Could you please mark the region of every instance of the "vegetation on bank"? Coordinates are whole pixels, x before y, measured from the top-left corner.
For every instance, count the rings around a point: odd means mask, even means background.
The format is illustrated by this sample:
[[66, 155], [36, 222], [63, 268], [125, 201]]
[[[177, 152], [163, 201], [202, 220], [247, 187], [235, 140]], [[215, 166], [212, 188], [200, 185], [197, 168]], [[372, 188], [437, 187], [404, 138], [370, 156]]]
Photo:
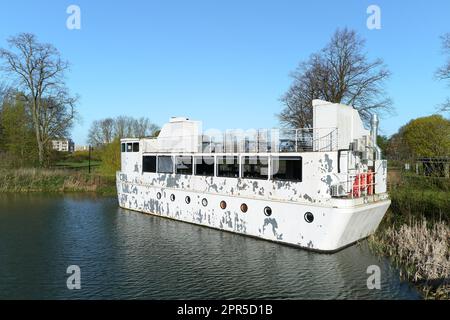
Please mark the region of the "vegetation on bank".
[[[19, 168], [12, 166], [10, 162], [0, 165], [0, 192], [94, 192], [104, 195], [116, 195], [115, 174], [120, 168], [120, 143], [119, 139], [115, 139], [112, 143], [93, 149], [89, 155], [89, 151], [77, 151], [73, 153], [55, 152], [52, 158], [52, 162], [48, 168], [25, 167]], [[89, 174], [89, 164], [91, 169]]]
[[0, 169], [0, 192], [10, 192], [14, 193], [19, 192], [96, 192], [103, 195], [116, 195], [115, 176], [96, 174], [98, 173], [88, 173], [83, 171], [54, 169], [41, 169], [31, 168], [29, 169]]
[[393, 225], [386, 228], [380, 228], [378, 232], [369, 239], [369, 245], [374, 252], [388, 256], [400, 268], [401, 276], [415, 284], [426, 299], [450, 299], [450, 283], [449, 276], [450, 272], [449, 249], [450, 230], [447, 223], [441, 222], [429, 222], [424, 219], [420, 220], [413, 219], [409, 223], [405, 223], [398, 225]]
[[376, 233], [369, 238], [369, 246], [374, 252], [388, 257], [400, 268], [402, 276], [416, 285], [416, 286], [426, 299], [450, 299], [450, 179], [433, 177], [426, 177], [403, 173], [398, 182], [390, 187], [391, 206]]
[[450, 179], [444, 178], [420, 176], [409, 173], [402, 173], [398, 183], [390, 186], [389, 194], [392, 201], [390, 208], [392, 215], [387, 215], [385, 221], [388, 225], [397, 224], [408, 223], [413, 220], [420, 220], [425, 219], [431, 222], [437, 222], [442, 221], [448, 224], [450, 223]]
[[104, 146], [100, 155], [101, 163], [99, 170], [101, 174], [110, 176], [115, 174], [120, 168], [121, 162], [120, 139], [116, 137], [112, 142]]

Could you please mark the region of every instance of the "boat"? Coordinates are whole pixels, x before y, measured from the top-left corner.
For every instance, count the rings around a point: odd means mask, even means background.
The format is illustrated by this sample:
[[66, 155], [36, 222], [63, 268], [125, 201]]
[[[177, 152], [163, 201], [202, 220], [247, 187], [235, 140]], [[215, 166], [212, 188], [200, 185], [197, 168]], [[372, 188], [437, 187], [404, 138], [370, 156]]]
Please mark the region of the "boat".
[[212, 130], [203, 131], [201, 122], [182, 117], [173, 117], [162, 128], [157, 137], [134, 138], [121, 139], [121, 169], [116, 173], [118, 204], [123, 208], [234, 233], [321, 252], [335, 252], [371, 235], [375, 232], [390, 204], [387, 188], [387, 161], [382, 159], [382, 153], [376, 141], [378, 130], [378, 117], [373, 113], [370, 123], [371, 127], [366, 129], [357, 110], [351, 106], [314, 99], [313, 104], [313, 124], [311, 128], [292, 129]]

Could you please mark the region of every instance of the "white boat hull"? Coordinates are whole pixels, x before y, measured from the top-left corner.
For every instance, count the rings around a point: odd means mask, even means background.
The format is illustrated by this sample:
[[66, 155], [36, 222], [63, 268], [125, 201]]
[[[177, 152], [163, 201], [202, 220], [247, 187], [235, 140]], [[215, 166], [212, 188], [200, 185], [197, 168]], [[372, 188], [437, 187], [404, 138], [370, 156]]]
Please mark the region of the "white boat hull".
[[[123, 208], [142, 212], [208, 227], [300, 247], [312, 250], [328, 252], [336, 251], [370, 235], [376, 230], [390, 204], [390, 200], [383, 200], [352, 206], [335, 207], [328, 204], [308, 204], [289, 201], [270, 200], [256, 197], [247, 196], [225, 195], [214, 193], [197, 192], [186, 188], [167, 188], [156, 185], [139, 183], [125, 180], [124, 175], [117, 172], [117, 186], [119, 205]], [[305, 212], [313, 213], [314, 219], [311, 223], [307, 222], [305, 218]], [[266, 206], [272, 208], [272, 213], [269, 217], [263, 213]], [[244, 203], [248, 206], [248, 211], [243, 213], [239, 207]], [[220, 206], [221, 201], [225, 201], [227, 205], [224, 210]], [[186, 197], [190, 198], [190, 203], [186, 203]], [[205, 207], [203, 199], [208, 200]], [[158, 200], [158, 192], [162, 196]]]

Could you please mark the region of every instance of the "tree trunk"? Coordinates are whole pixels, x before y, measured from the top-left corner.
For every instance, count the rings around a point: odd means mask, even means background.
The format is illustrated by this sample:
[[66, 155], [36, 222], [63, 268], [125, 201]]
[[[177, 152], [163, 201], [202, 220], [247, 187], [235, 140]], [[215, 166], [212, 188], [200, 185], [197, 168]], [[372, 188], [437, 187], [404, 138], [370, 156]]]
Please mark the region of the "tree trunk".
[[33, 103], [33, 110], [32, 110], [34, 126], [35, 128], [36, 138], [38, 149], [38, 154], [39, 166], [42, 167], [44, 166], [44, 159], [45, 161], [44, 152], [44, 145], [42, 140], [41, 133], [39, 128], [38, 111], [37, 103], [35, 100]]
[[42, 142], [40, 141], [38, 141], [38, 151], [39, 163], [40, 167], [43, 167], [44, 165], [44, 147]]

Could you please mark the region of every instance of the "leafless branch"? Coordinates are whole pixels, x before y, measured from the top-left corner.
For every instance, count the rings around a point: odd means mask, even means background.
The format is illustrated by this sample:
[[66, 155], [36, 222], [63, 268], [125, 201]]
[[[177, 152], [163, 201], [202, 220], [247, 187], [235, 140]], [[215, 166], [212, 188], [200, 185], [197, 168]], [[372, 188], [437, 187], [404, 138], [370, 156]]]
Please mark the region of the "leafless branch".
[[281, 99], [285, 107], [283, 111], [278, 115], [282, 123], [291, 127], [312, 127], [312, 99], [320, 99], [337, 103], [352, 105], [359, 110], [363, 120], [367, 122], [372, 112], [388, 112], [392, 110], [392, 102], [386, 95], [384, 89], [384, 81], [389, 78], [390, 73], [380, 58], [370, 62], [364, 51], [364, 40], [357, 35], [355, 31], [345, 29], [337, 30], [327, 45], [319, 52], [314, 54], [306, 61], [301, 63], [291, 76], [294, 80], [290, 88]]

